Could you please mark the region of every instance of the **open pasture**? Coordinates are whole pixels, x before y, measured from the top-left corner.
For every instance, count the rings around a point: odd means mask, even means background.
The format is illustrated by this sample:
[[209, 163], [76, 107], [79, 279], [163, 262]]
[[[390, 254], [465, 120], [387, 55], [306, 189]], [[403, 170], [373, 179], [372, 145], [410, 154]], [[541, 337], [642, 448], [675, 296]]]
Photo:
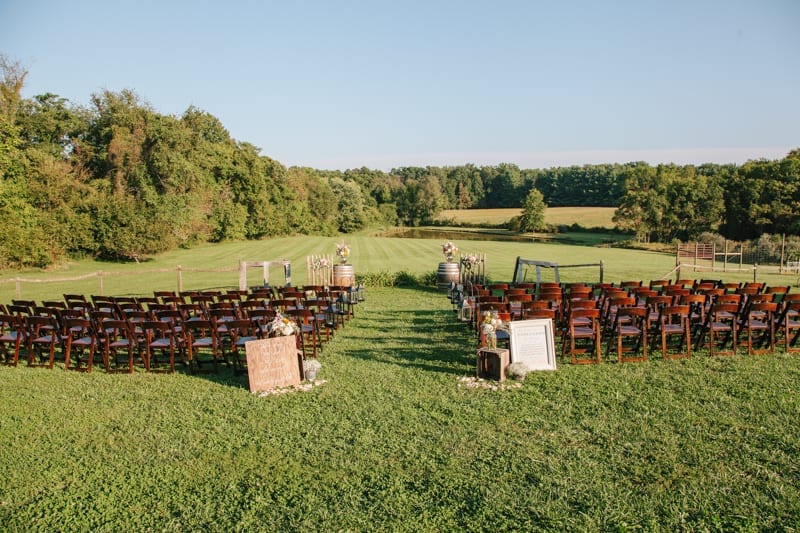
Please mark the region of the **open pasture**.
[[[612, 220], [615, 208], [611, 207], [548, 207], [545, 212], [545, 222], [550, 225], [558, 226], [563, 225], [567, 226], [578, 224], [585, 228], [605, 228], [612, 229], [615, 225]], [[446, 221], [453, 220], [458, 224], [481, 225], [500, 225], [521, 214], [522, 210], [517, 208], [492, 209], [444, 210], [437, 218], [437, 220]]]

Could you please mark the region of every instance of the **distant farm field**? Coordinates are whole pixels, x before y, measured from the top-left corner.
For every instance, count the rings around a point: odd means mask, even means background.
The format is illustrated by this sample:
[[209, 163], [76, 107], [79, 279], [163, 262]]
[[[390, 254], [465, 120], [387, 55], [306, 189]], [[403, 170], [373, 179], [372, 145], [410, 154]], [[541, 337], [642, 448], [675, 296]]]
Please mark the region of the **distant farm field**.
[[[556, 225], [567, 225], [578, 224], [586, 228], [598, 227], [605, 228], [614, 228], [612, 220], [615, 208], [611, 207], [552, 207], [545, 210], [545, 219], [547, 224]], [[502, 224], [521, 213], [521, 209], [515, 208], [508, 208], [504, 209], [479, 209], [457, 210], [444, 210], [436, 220], [447, 221], [453, 220], [457, 223], [474, 225], [479, 224], [495, 225]]]

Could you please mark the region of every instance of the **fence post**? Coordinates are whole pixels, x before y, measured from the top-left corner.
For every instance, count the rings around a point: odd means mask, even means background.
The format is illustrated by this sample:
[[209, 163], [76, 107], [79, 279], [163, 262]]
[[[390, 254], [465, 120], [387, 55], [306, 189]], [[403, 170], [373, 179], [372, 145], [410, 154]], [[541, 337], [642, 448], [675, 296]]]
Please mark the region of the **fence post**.
[[740, 256], [739, 267], [739, 271], [740, 273], [743, 269], [743, 264], [744, 246], [744, 242], [740, 243], [740, 251], [739, 258]]
[[602, 284], [604, 280], [604, 261], [602, 260], [601, 259], [599, 265], [600, 273], [600, 277], [599, 282]]
[[712, 269], [711, 267], [712, 272], [716, 272], [716, 243], [711, 243], [711, 251], [712, 265]]
[[753, 273], [753, 282], [756, 283], [757, 283], [757, 277], [758, 267], [758, 263], [754, 264]]
[[783, 269], [785, 258], [785, 251], [786, 235], [784, 232], [782, 236], [781, 255], [779, 270], [779, 273], [783, 273]]
[[103, 271], [101, 270], [97, 272], [99, 289], [99, 294], [100, 296], [104, 295], [104, 294]]
[[247, 290], [247, 272], [246, 270], [247, 268], [246, 264], [242, 259], [239, 262], [239, 290]]
[[182, 292], [183, 290], [182, 277], [182, 269], [181, 265], [178, 265], [176, 271], [177, 269], [177, 279], [178, 293]]
[[22, 280], [18, 277], [16, 278], [15, 279], [15, 289], [16, 297], [17, 299], [21, 299], [22, 295]]
[[725, 252], [724, 259], [724, 267], [723, 271], [727, 273], [728, 253], [728, 249], [729, 251], [728, 245], [728, 241], [726, 238], [725, 243], [725, 247], [724, 254]]

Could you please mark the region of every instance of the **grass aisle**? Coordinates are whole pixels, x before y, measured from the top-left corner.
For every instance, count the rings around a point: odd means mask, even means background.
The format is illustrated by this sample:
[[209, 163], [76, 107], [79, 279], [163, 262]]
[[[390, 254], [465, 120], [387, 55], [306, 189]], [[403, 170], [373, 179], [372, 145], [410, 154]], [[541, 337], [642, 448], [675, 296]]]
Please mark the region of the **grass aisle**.
[[800, 358], [781, 355], [710, 360], [701, 354], [691, 360], [577, 367], [560, 364], [558, 371], [530, 375], [521, 389], [502, 391], [460, 389], [457, 378], [474, 373], [474, 341], [454, 316], [444, 295], [431, 290], [371, 289], [356, 316], [321, 353], [323, 385], [309, 392], [266, 398], [251, 396], [244, 380], [225, 372], [218, 376], [77, 374], [26, 368], [0, 368], [0, 530], [326, 530], [679, 529], [708, 530], [793, 528], [800, 520], [800, 422]]

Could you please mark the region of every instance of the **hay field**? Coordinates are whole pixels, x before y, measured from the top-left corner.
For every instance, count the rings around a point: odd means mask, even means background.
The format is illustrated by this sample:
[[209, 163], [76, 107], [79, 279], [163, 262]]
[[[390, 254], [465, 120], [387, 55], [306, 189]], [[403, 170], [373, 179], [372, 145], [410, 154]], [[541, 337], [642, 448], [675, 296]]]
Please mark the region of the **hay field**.
[[[571, 225], [576, 223], [585, 228], [599, 227], [613, 229], [614, 225], [612, 218], [616, 208], [610, 207], [548, 207], [545, 212], [545, 220], [547, 224], [558, 225]], [[474, 225], [482, 224], [493, 225], [503, 224], [513, 217], [521, 214], [521, 209], [515, 208], [507, 208], [503, 209], [479, 209], [457, 210], [445, 210], [436, 219], [443, 221], [454, 220], [458, 223]]]

